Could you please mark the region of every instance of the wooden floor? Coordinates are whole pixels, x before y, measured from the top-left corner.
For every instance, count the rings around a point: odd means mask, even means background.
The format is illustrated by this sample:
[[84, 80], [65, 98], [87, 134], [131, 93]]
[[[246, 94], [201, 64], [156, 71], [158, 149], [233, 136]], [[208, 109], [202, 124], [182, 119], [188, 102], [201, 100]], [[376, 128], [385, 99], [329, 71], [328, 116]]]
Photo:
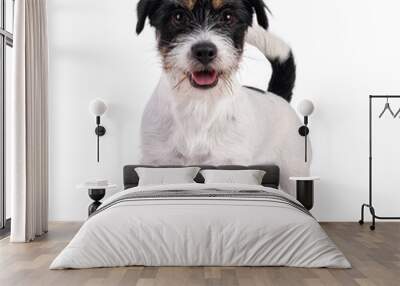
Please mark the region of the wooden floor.
[[354, 266], [349, 270], [327, 269], [310, 269], [274, 267], [134, 267], [92, 269], [84, 270], [48, 270], [48, 266], [80, 227], [80, 223], [52, 223], [48, 235], [32, 243], [26, 244], [10, 244], [7, 238], [0, 241], [0, 286], [37, 285], [69, 286], [82, 285], [132, 285], [143, 286], [164, 285], [168, 286], [191, 285], [224, 285], [228, 286], [295, 285], [380, 285], [385, 286], [400, 285], [400, 223], [379, 223], [375, 232], [371, 232], [367, 225], [361, 226], [356, 223], [327, 223], [321, 224]]

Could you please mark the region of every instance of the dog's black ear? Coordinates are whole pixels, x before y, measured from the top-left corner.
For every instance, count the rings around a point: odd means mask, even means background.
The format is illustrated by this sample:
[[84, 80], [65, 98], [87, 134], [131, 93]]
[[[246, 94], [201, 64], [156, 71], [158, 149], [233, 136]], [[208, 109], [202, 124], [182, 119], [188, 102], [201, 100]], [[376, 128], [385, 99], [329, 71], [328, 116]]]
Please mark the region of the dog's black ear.
[[248, 0], [249, 3], [255, 11], [258, 23], [261, 26], [265, 29], [267, 30], [269, 25], [267, 16], [266, 11], [266, 9], [268, 9], [263, 0]]
[[136, 27], [136, 33], [139, 34], [141, 33], [144, 27], [146, 20], [147, 17], [151, 17], [151, 16], [155, 11], [162, 0], [140, 0], [137, 6], [137, 17], [138, 19]]

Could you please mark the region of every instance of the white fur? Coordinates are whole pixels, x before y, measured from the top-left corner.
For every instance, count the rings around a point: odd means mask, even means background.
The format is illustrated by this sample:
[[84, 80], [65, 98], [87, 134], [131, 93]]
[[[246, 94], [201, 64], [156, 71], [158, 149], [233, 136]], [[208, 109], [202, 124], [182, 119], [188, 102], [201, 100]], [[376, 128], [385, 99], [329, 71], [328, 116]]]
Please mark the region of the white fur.
[[[241, 87], [234, 74], [230, 75], [231, 84], [227, 85], [222, 79], [215, 88], [205, 90], [193, 88], [186, 79], [176, 88], [177, 74], [180, 69], [184, 70], [186, 63], [190, 65], [189, 60], [183, 59], [179, 60], [177, 55], [176, 69], [172, 72], [164, 73], [143, 114], [141, 130], [142, 145], [142, 163], [149, 164], [209, 164], [213, 165], [234, 164], [248, 165], [273, 163], [279, 165], [281, 172], [281, 187], [286, 191], [294, 195], [294, 188], [288, 176], [301, 176], [308, 175], [309, 165], [304, 162], [304, 138], [298, 134], [298, 129], [301, 124], [297, 115], [290, 105], [283, 99], [271, 93], [263, 94]], [[261, 52], [270, 52], [270, 56], [285, 54], [285, 48], [282, 54], [273, 49], [267, 49], [263, 46]], [[181, 55], [188, 52], [188, 44], [177, 53]], [[229, 61], [221, 66], [229, 69], [231, 65]], [[223, 41], [216, 44], [220, 50], [220, 45], [230, 45]], [[214, 34], [212, 40], [221, 40]], [[222, 59], [228, 59], [228, 54]]]
[[[188, 35], [181, 37], [176, 40], [179, 44], [165, 57], [165, 65], [169, 67], [170, 71], [167, 75], [174, 89], [176, 89], [178, 94], [192, 94], [194, 90], [187, 79], [183, 81], [181, 80], [187, 76], [187, 74], [194, 70], [201, 69], [201, 65], [191, 57], [191, 47], [198, 42], [209, 41], [215, 44], [218, 50], [217, 57], [210, 66], [212, 68], [218, 72], [224, 72], [225, 77], [230, 77], [233, 71], [237, 70], [239, 64], [238, 59], [237, 52], [231, 41], [216, 33], [207, 29], [203, 30], [199, 29]], [[219, 94], [223, 93], [223, 89], [227, 87], [221, 84], [213, 89], [208, 91], [208, 93]]]
[[265, 30], [257, 24], [253, 24], [253, 26], [249, 28], [246, 37], [246, 41], [250, 44], [256, 47], [270, 60], [279, 59], [280, 63], [286, 61], [290, 54], [291, 50], [289, 46], [282, 40], [270, 32]]

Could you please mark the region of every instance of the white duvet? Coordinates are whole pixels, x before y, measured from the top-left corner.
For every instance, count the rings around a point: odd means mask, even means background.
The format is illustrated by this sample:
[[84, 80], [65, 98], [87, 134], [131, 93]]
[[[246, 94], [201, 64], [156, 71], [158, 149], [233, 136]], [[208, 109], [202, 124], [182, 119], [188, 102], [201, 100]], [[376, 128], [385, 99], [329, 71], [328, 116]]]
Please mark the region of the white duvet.
[[[51, 264], [50, 269], [108, 267], [135, 265], [158, 266], [278, 266], [350, 268], [350, 264], [313, 217], [290, 205], [261, 199], [205, 198], [188, 197], [183, 199], [171, 198], [123, 201], [104, 209], [87, 220], [73, 239]], [[246, 190], [264, 190], [294, 199], [281, 191], [260, 186], [221, 184], [183, 184], [173, 185], [137, 187], [120, 192], [103, 202], [102, 207], [131, 192], [175, 190], [202, 190], [209, 188], [231, 191]]]

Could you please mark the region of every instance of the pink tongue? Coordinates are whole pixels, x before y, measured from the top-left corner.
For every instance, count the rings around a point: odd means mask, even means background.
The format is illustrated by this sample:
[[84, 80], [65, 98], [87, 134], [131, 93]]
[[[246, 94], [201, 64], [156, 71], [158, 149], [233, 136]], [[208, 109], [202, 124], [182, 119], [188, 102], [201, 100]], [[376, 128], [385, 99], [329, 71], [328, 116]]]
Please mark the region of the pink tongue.
[[215, 82], [217, 78], [217, 74], [216, 71], [212, 71], [208, 72], [193, 72], [192, 75], [192, 79], [199, 85], [211, 85]]

